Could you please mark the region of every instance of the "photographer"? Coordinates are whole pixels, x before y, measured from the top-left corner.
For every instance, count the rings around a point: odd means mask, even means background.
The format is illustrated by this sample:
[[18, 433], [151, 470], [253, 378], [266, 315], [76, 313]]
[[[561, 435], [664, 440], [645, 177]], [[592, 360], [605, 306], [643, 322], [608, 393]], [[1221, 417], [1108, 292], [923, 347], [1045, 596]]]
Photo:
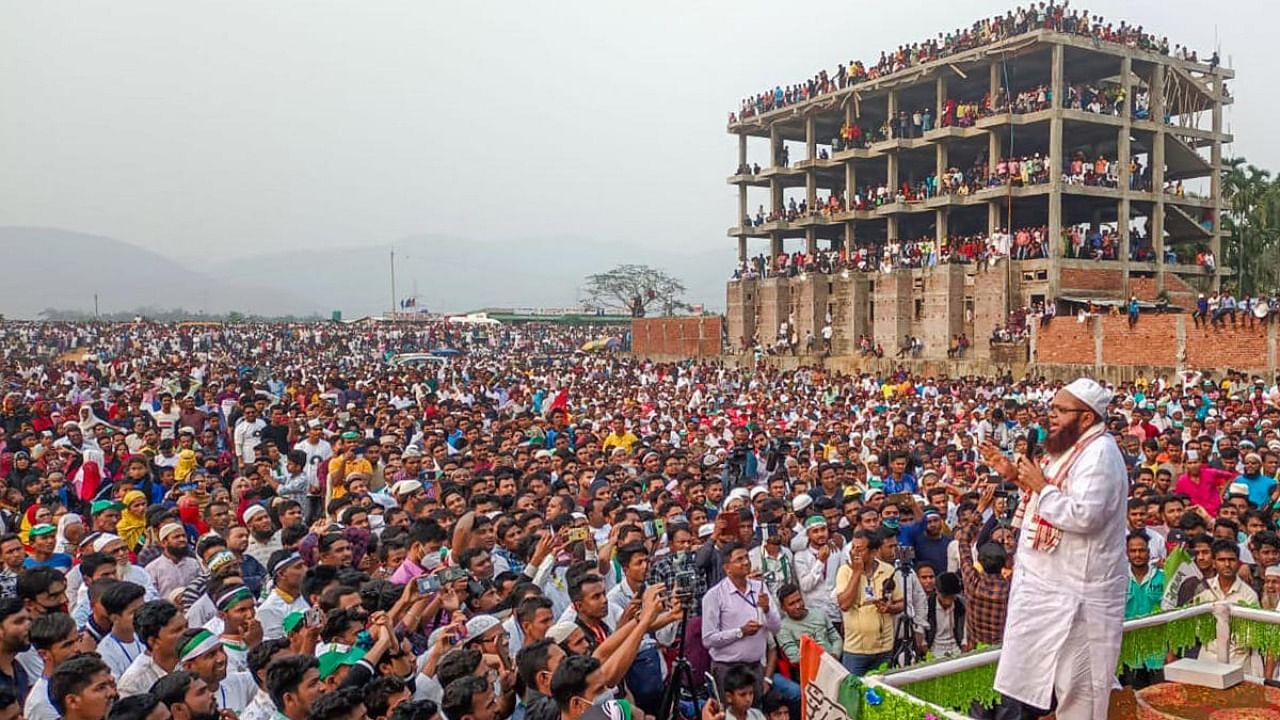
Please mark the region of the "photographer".
[[750, 431], [744, 426], [739, 426], [733, 430], [733, 445], [726, 456], [722, 476], [722, 483], [725, 493], [736, 487], [745, 487], [753, 484], [759, 476], [759, 458], [752, 448], [750, 442]]
[[843, 664], [855, 677], [861, 677], [873, 669], [890, 661], [894, 642], [894, 625], [893, 616], [904, 610], [904, 596], [902, 588], [895, 580], [894, 568], [877, 557], [882, 544], [881, 536], [873, 532], [861, 530], [855, 532], [847, 554], [848, 561], [840, 566], [836, 578], [835, 595], [836, 601], [843, 614], [844, 626]]

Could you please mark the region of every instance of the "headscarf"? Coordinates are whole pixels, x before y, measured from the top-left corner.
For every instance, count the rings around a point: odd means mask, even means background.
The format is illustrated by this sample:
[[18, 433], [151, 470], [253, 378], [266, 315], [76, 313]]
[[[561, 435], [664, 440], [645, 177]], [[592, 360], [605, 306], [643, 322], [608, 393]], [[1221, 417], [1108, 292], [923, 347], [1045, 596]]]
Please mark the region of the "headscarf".
[[146, 496], [142, 491], [133, 490], [125, 494], [123, 500], [125, 507], [116, 528], [117, 533], [130, 551], [134, 551], [140, 546], [146, 528], [145, 509], [142, 515], [135, 514], [129, 509], [136, 500], [146, 500]]
[[195, 451], [187, 448], [178, 453], [178, 461], [175, 470], [175, 480], [178, 482], [186, 482], [188, 478], [195, 469], [197, 465], [197, 459]]
[[66, 513], [58, 522], [56, 541], [54, 553], [62, 553], [73, 554], [76, 547], [69, 540], [66, 535], [66, 530], [70, 527], [76, 525], [84, 526], [84, 522], [80, 515], [73, 513]]

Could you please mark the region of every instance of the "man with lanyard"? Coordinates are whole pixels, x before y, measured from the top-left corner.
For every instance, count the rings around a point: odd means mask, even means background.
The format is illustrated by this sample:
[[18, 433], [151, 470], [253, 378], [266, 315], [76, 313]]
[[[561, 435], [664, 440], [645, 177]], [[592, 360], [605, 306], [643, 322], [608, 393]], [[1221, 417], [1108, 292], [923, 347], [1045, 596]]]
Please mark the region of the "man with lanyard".
[[702, 635], [703, 643], [711, 657], [711, 672], [723, 688], [724, 675], [733, 667], [744, 667], [751, 672], [757, 687], [757, 696], [762, 697], [762, 664], [766, 655], [767, 633], [775, 633], [781, 628], [781, 619], [762, 583], [748, 580], [751, 569], [747, 548], [731, 543], [722, 550], [724, 578], [711, 589], [704, 598]]
[[1007, 697], [1037, 709], [1050, 708], [1056, 696], [1059, 720], [1077, 720], [1106, 717], [1120, 646], [1129, 569], [1125, 553], [1127, 475], [1118, 445], [1106, 433], [1105, 421], [1112, 395], [1095, 381], [1081, 377], [1055, 394], [1049, 406], [1049, 432], [1044, 444], [1049, 460], [1043, 468], [1031, 459], [1019, 457], [1016, 464], [991, 445], [983, 445], [983, 459], [1004, 478], [1020, 485], [1022, 497], [1013, 525], [1022, 527], [1004, 637], [1002, 661], [997, 668], [995, 688]]
[[[98, 642], [97, 651], [110, 668], [115, 677], [121, 677], [135, 659], [145, 652], [145, 648], [135, 633], [133, 623], [135, 614], [145, 601], [145, 589], [139, 585], [125, 581], [118, 581], [105, 588], [99, 601], [110, 622], [110, 631]], [[96, 592], [96, 585], [90, 592]]]
[[281, 549], [272, 555], [269, 570], [274, 586], [257, 611], [257, 618], [261, 624], [265, 640], [284, 637], [283, 619], [292, 612], [308, 610], [310, 606], [306, 599], [301, 596], [302, 582], [306, 569], [303, 559], [298, 553]]
[[228, 659], [220, 638], [204, 628], [187, 630], [183, 636], [179, 659], [181, 669], [195, 675], [204, 681], [218, 701], [218, 707], [238, 714], [246, 708], [256, 694], [258, 688], [249, 671], [228, 672]]

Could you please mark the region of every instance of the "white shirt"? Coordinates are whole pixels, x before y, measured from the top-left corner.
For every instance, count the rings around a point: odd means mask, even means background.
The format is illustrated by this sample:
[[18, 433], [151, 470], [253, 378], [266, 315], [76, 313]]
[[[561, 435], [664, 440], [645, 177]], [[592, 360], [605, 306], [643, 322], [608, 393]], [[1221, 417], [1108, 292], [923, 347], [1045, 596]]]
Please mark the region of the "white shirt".
[[117, 688], [121, 698], [148, 692], [156, 681], [169, 673], [157, 665], [149, 654], [142, 654], [137, 657], [120, 677], [117, 683]]
[[325, 439], [321, 439], [313, 445], [307, 440], [302, 440], [295, 444], [293, 449], [303, 451], [307, 456], [307, 464], [303, 471], [311, 484], [316, 484], [318, 480], [318, 469], [321, 462], [326, 462], [332, 458], [333, 454], [332, 446]]
[[112, 634], [108, 634], [98, 643], [97, 650], [102, 659], [110, 668], [114, 677], [122, 677], [134, 660], [145, 653], [145, 646], [136, 638], [131, 642], [121, 641]]
[[260, 441], [262, 430], [266, 428], [266, 423], [262, 418], [258, 418], [252, 422], [242, 418], [237, 424], [234, 431], [234, 446], [236, 454], [243, 464], [252, 465], [256, 457], [256, 448]]
[[296, 611], [304, 611], [310, 607], [308, 602], [303, 597], [297, 597], [291, 602], [287, 602], [278, 591], [273, 590], [268, 597], [257, 609], [257, 618], [262, 626], [264, 639], [268, 640], [284, 637], [283, 621], [286, 616]]
[[48, 695], [48, 680], [41, 676], [31, 687], [23, 707], [23, 716], [28, 720], [59, 720], [61, 714], [52, 705]]
[[795, 571], [796, 581], [804, 596], [806, 607], [812, 610], [822, 611], [835, 622], [843, 622], [840, 611], [833, 599], [836, 576], [840, 565], [844, 563], [848, 556], [847, 551], [832, 547], [825, 563], [820, 561], [812, 548], [808, 547], [795, 554]]
[[219, 685], [218, 690], [214, 693], [217, 698], [219, 708], [231, 710], [238, 714], [245, 710], [253, 700], [259, 689], [249, 672], [234, 672], [228, 671], [227, 675]]

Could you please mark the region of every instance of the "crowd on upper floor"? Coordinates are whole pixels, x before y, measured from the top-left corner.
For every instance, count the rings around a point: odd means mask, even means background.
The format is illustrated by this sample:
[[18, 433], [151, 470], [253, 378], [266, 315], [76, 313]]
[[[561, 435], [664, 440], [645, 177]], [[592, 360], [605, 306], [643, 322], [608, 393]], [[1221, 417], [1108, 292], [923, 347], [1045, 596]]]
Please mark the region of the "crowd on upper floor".
[[[1011, 37], [1044, 29], [1091, 37], [1101, 42], [1109, 42], [1169, 55], [1170, 47], [1167, 37], [1158, 37], [1146, 31], [1143, 26], [1122, 21], [1116, 23], [1086, 10], [1071, 8], [1068, 1], [1060, 3], [1048, 2], [1032, 3], [993, 17], [978, 20], [970, 26], [923, 41], [900, 46], [894, 50], [881, 53], [878, 61], [872, 64], [857, 60], [839, 64], [834, 72], [822, 70], [803, 82], [776, 87], [743, 99], [739, 111], [728, 116], [730, 124], [778, 109], [786, 107], [978, 47], [995, 44]], [[1176, 46], [1174, 55], [1184, 59], [1195, 59], [1195, 53]]]

